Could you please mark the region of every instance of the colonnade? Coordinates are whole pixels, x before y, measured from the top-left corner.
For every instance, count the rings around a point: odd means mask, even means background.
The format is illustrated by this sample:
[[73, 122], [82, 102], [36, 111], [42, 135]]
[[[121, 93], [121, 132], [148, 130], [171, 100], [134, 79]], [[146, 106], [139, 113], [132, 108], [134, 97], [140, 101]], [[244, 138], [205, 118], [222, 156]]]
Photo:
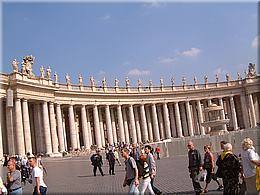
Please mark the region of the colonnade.
[[211, 102], [224, 107], [220, 117], [221, 119], [230, 118], [229, 126], [223, 125], [223, 130], [234, 131], [246, 128], [255, 127], [259, 121], [259, 110], [258, 93], [255, 94], [215, 97], [205, 99], [193, 99], [189, 100], [148, 102], [143, 101], [130, 103], [111, 103], [109, 104], [100, 102], [87, 104], [61, 104], [57, 102], [15, 98], [13, 107], [8, 107], [5, 97], [1, 99], [1, 108], [0, 143], [0, 153], [17, 154], [24, 155], [28, 152], [33, 153], [37, 153], [42, 152], [48, 155], [57, 154], [65, 151], [83, 148], [90, 149], [91, 145], [95, 145], [101, 148], [108, 144], [114, 144], [120, 142], [129, 143], [150, 142], [154, 142], [167, 139], [185, 137], [189, 136], [204, 135], [210, 132], [210, 129], [206, 128], [201, 125], [204, 121], [210, 120], [210, 115], [205, 114], [203, 111]]

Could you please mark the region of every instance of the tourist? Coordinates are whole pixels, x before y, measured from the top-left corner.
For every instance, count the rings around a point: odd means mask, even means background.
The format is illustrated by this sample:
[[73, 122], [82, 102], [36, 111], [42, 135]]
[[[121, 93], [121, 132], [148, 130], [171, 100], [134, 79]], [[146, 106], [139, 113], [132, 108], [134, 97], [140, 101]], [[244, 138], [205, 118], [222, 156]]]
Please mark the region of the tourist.
[[106, 155], [106, 159], [108, 160], [109, 164], [109, 174], [111, 175], [115, 175], [114, 169], [115, 165], [115, 157], [113, 151], [110, 149], [108, 153]]
[[6, 167], [7, 167], [7, 165], [9, 158], [7, 154], [4, 154], [4, 161], [3, 166]]
[[129, 154], [129, 149], [125, 148], [123, 148], [121, 154], [122, 156], [125, 160], [125, 168], [126, 172], [125, 177], [123, 184], [123, 186], [124, 188], [127, 184], [129, 187], [129, 194], [139, 194], [138, 185], [139, 185], [138, 174], [138, 169], [135, 160]]
[[253, 145], [253, 141], [249, 138], [245, 138], [242, 142], [242, 149], [241, 154], [243, 171], [243, 175], [246, 185], [247, 194], [257, 194], [256, 183], [256, 166], [260, 166], [260, 161], [259, 156], [255, 150], [254, 146]]
[[115, 160], [118, 162], [119, 166], [121, 166], [121, 161], [120, 163], [118, 150], [116, 147], [114, 151]]
[[208, 193], [208, 185], [211, 181], [211, 179], [212, 179], [217, 182], [218, 186], [219, 186], [217, 190], [223, 190], [223, 187], [219, 182], [216, 176], [215, 177], [214, 168], [214, 157], [211, 151], [211, 147], [209, 145], [205, 145], [204, 148], [205, 153], [204, 158], [203, 169], [207, 171], [206, 180], [206, 185], [204, 189], [205, 194], [207, 191]]
[[155, 151], [157, 155], [157, 160], [160, 160], [160, 147], [158, 145], [155, 150]]
[[136, 162], [138, 170], [139, 170], [139, 176], [141, 176], [141, 174], [140, 170], [142, 170], [142, 168], [143, 168], [139, 158], [140, 154], [140, 149], [138, 145], [136, 144], [132, 144], [132, 149], [130, 153], [130, 156], [133, 157]]
[[21, 177], [21, 173], [20, 171], [16, 169], [16, 161], [12, 159], [8, 161], [7, 168], [8, 169], [7, 176], [7, 184], [8, 194], [11, 195], [20, 195], [22, 194]]
[[239, 174], [241, 171], [241, 166], [238, 158], [232, 151], [232, 145], [229, 143], [228, 143], [224, 145], [224, 152], [222, 156], [221, 154], [221, 167], [224, 190], [223, 194], [227, 195], [232, 194], [238, 194], [239, 192]]
[[144, 194], [146, 189], [148, 189], [149, 193], [153, 195], [154, 195], [154, 192], [151, 185], [151, 180], [149, 172], [149, 165], [147, 163], [147, 155], [146, 155], [144, 150], [142, 148], [141, 153], [141, 154], [139, 158], [141, 163], [143, 167], [142, 174], [141, 172], [141, 177], [143, 180], [140, 191], [141, 194]]
[[147, 163], [149, 167], [149, 173], [151, 180], [151, 185], [153, 190], [155, 194], [162, 194], [162, 193], [159, 189], [154, 186], [154, 181], [156, 174], [156, 164], [154, 158], [154, 157], [151, 153], [152, 147], [150, 145], [146, 145], [145, 148], [145, 152], [147, 155]]
[[220, 156], [219, 154], [216, 162], [217, 167], [218, 167], [215, 175], [219, 178], [222, 178], [222, 172], [221, 167], [222, 157], [220, 157], [225, 155], [224, 149], [224, 145], [228, 143], [227, 142], [223, 140], [220, 142], [221, 151], [222, 150], [220, 154]]
[[33, 195], [46, 195], [47, 191], [47, 186], [44, 181], [43, 178], [43, 170], [37, 166], [37, 161], [36, 157], [32, 156], [30, 157], [29, 158], [29, 164], [31, 168], [32, 166], [32, 183], [34, 187]]
[[198, 195], [203, 192], [201, 185], [200, 185], [198, 176], [200, 171], [202, 170], [202, 161], [200, 153], [195, 147], [193, 143], [194, 142], [189, 141], [187, 145], [188, 149], [189, 149], [188, 153], [189, 165], [188, 167], [189, 171], [191, 180], [192, 178], [193, 187], [195, 191], [196, 195]]
[[91, 158], [90, 157], [93, 166], [93, 170], [94, 176], [96, 176], [96, 172], [97, 168], [98, 168], [102, 176], [104, 176], [102, 168], [103, 163], [102, 158], [101, 154], [100, 156], [100, 151], [101, 150], [97, 149], [95, 154], [92, 155]]

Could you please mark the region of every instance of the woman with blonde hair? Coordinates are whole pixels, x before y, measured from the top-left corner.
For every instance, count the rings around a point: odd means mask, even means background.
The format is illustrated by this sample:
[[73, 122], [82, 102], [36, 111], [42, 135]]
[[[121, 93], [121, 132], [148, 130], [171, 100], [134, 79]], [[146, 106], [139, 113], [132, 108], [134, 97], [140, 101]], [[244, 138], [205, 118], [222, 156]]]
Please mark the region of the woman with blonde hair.
[[245, 181], [247, 190], [247, 194], [255, 194], [257, 193], [256, 186], [256, 166], [258, 166], [260, 165], [260, 161], [259, 156], [255, 150], [254, 145], [253, 147], [253, 142], [250, 138], [246, 137], [242, 142], [242, 148], [241, 155], [243, 171], [243, 177]]

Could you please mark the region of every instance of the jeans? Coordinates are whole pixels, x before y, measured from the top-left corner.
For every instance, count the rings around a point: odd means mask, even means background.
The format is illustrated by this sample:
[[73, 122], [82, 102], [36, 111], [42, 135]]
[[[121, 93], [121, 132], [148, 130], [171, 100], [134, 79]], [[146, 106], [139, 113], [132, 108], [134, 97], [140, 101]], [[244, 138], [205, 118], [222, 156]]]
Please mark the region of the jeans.
[[198, 179], [199, 171], [198, 169], [191, 169], [190, 172], [190, 178], [192, 179], [192, 183], [196, 194], [200, 194], [198, 193], [202, 192], [202, 188], [199, 182], [199, 177]]
[[138, 186], [135, 185], [135, 180], [133, 180], [130, 185], [129, 188], [129, 193], [127, 194], [134, 194], [138, 195], [139, 193]]
[[22, 188], [20, 188], [16, 190], [9, 193], [11, 195], [22, 195]]
[[[46, 195], [47, 193], [47, 187], [40, 186], [40, 194], [42, 195]], [[34, 190], [33, 195], [37, 195], [37, 190], [35, 186]]]
[[152, 188], [151, 183], [151, 179], [152, 178], [148, 177], [144, 179], [143, 178], [143, 183], [142, 183], [140, 191], [141, 195], [143, 195], [144, 194], [146, 189], [148, 188], [149, 193], [153, 195], [155, 194]]

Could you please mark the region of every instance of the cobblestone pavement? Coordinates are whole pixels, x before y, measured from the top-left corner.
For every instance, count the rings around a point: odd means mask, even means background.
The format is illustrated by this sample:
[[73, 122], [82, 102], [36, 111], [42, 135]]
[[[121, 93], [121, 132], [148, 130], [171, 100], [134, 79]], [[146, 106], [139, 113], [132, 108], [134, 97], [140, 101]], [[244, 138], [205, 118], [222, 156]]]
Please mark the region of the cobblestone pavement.
[[[45, 180], [48, 187], [48, 194], [58, 193], [77, 194], [82, 193], [108, 194], [123, 193], [127, 192], [128, 188], [122, 186], [125, 173], [123, 159], [121, 159], [122, 167], [116, 164], [114, 177], [108, 174], [108, 166], [106, 161], [104, 161], [103, 169], [105, 176], [103, 177], [98, 173], [96, 177], [93, 176], [91, 163], [88, 157], [75, 157], [71, 158], [59, 158], [55, 159], [47, 158], [43, 159], [44, 163], [47, 168], [47, 176], [45, 176]], [[154, 184], [166, 194], [174, 193], [175, 194], [194, 194], [191, 181], [187, 168], [187, 156], [177, 156], [179, 157], [165, 158], [157, 161], [157, 175]], [[216, 182], [212, 181], [209, 187], [209, 192], [206, 194], [222, 194], [222, 192], [216, 191], [217, 187]], [[27, 184], [24, 188], [24, 193], [32, 193], [32, 185]], [[202, 182], [202, 187], [205, 185]]]

